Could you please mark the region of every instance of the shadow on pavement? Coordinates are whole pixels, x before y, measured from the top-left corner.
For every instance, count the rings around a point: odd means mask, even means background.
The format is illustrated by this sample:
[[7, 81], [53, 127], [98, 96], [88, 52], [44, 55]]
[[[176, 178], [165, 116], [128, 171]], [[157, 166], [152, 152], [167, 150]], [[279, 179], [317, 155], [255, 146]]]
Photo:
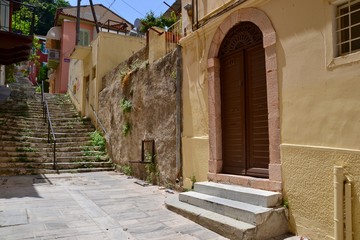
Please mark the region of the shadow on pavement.
[[44, 175], [31, 175], [29, 176], [6, 176], [0, 177], [0, 199], [22, 198], [26, 197], [30, 197], [41, 198], [41, 197], [36, 190], [35, 186], [41, 184], [52, 184], [50, 180]]

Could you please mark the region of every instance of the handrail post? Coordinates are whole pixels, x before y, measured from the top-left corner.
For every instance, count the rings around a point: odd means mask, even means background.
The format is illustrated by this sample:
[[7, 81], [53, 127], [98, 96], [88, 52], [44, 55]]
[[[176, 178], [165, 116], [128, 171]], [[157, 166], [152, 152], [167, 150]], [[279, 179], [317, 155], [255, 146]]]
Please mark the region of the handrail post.
[[44, 103], [44, 80], [42, 80], [41, 90], [42, 98], [42, 103]]
[[48, 121], [48, 143], [50, 143], [50, 121]]
[[45, 110], [46, 112], [45, 108], [45, 104], [43, 104], [43, 115], [44, 123], [46, 123], [46, 113]]
[[54, 143], [53, 154], [53, 169], [56, 170], [56, 140], [53, 139]]

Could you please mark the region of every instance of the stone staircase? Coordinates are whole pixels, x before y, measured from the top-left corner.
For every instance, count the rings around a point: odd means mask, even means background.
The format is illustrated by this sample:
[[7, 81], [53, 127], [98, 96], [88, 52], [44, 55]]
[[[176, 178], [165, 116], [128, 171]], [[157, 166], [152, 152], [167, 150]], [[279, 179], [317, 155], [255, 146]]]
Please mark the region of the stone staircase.
[[168, 198], [165, 202], [167, 208], [188, 218], [230, 239], [253, 240], [283, 239], [286, 237], [280, 237], [288, 232], [288, 225], [284, 207], [281, 207], [282, 197], [280, 193], [248, 188], [239, 186], [229, 185], [211, 182], [199, 182], [194, 184], [194, 191], [180, 193], [178, 198], [176, 197]]
[[56, 169], [53, 169], [53, 144], [48, 143], [48, 130], [47, 125], [44, 121], [41, 100], [41, 94], [35, 94], [34, 88], [25, 83], [15, 83], [10, 85], [11, 91], [10, 97], [4, 102], [0, 103], [0, 175], [36, 174], [47, 173], [78, 172], [113, 170], [113, 165], [111, 161], [104, 150], [92, 145], [90, 134], [95, 131], [90, 121], [80, 118], [75, 109], [68, 96], [64, 95], [57, 95], [45, 94], [45, 98], [47, 99], [52, 122], [57, 140], [56, 147]]

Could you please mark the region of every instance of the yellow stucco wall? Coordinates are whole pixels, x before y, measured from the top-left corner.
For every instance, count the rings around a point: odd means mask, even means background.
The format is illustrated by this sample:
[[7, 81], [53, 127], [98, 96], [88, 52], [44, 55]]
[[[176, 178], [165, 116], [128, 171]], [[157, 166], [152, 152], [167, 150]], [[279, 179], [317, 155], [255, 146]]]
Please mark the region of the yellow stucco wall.
[[[185, 187], [189, 188], [189, 177], [194, 174], [198, 181], [206, 180], [209, 145], [208, 139], [207, 74], [207, 57], [213, 36], [218, 26], [234, 11], [247, 7], [255, 7], [265, 12], [271, 21], [277, 35], [276, 49], [278, 69], [281, 133], [281, 158], [283, 178], [283, 193], [290, 205], [291, 230], [295, 233], [315, 239], [333, 239], [333, 165], [344, 166], [346, 175], [353, 179], [353, 224], [354, 236], [360, 236], [360, 187], [359, 183], [360, 169], [359, 141], [360, 137], [360, 80], [360, 52], [347, 57], [335, 58], [334, 49], [333, 19], [335, 6], [324, 0], [290, 0], [254, 1], [249, 0], [227, 13], [208, 22], [205, 26], [193, 33], [189, 33], [181, 42], [183, 49], [183, 112], [184, 120], [183, 143], [183, 173], [185, 180]], [[189, 28], [186, 24], [188, 20], [184, 16], [184, 27]]]
[[[152, 63], [159, 59], [160, 58], [166, 55], [166, 38], [165, 40], [166, 35], [163, 29], [157, 27], [153, 27], [153, 29], [157, 30], [157, 32], [151, 29], [148, 30], [149, 48], [149, 62]], [[163, 32], [164, 33], [159, 35], [158, 31], [159, 33]]]
[[182, 44], [183, 66], [183, 117], [183, 131], [182, 135], [183, 153], [183, 168], [184, 188], [191, 189], [191, 177], [194, 175], [197, 181], [206, 181], [207, 179], [209, 153], [208, 126], [208, 90], [206, 80], [206, 66], [207, 62], [204, 53], [204, 45], [206, 42], [204, 38], [200, 37], [204, 35], [197, 35], [196, 41], [189, 41]]
[[[97, 113], [98, 103], [98, 94], [103, 88], [102, 83], [102, 79], [105, 74], [110, 71], [123, 61], [125, 60], [145, 46], [146, 40], [143, 38], [134, 37], [104, 32], [100, 32], [95, 40], [91, 44], [91, 48], [89, 54], [82, 60], [71, 59], [71, 67], [69, 72], [71, 81], [69, 85], [70, 88], [69, 93], [77, 109], [82, 115], [91, 118], [93, 124], [97, 125], [96, 119], [91, 109], [90, 105], [92, 105]], [[84, 77], [89, 76], [89, 100], [86, 99], [85, 94]], [[73, 91], [73, 85], [77, 85], [77, 90], [75, 94]]]
[[96, 73], [95, 100], [94, 107], [97, 112], [98, 106], [98, 94], [103, 88], [102, 83], [102, 79], [105, 75], [119, 64], [127, 59], [146, 45], [146, 39], [137, 37], [121, 35], [113, 34], [114, 33], [101, 32], [98, 36], [95, 43], [96, 47], [93, 47], [93, 59], [97, 60], [92, 62], [94, 67], [96, 64]]

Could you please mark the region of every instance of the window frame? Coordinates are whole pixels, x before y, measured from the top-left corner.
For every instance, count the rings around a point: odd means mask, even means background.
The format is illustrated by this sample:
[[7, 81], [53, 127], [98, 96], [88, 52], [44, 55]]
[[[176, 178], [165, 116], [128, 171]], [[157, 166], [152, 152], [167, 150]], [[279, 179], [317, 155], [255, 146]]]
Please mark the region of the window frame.
[[[90, 30], [86, 29], [80, 28], [79, 35], [79, 41], [78, 45], [87, 47], [89, 46], [91, 41], [90, 38]], [[87, 36], [85, 39], [85, 35]]]
[[[356, 22], [352, 23], [352, 18], [356, 12], [358, 15], [360, 12], [360, 8], [353, 10], [350, 8], [356, 4], [360, 4], [360, 0], [344, 0], [342, 1], [335, 1], [334, 4], [336, 4], [335, 27], [335, 33], [336, 45], [335, 43], [336, 56], [339, 57], [355, 53], [360, 51], [360, 47], [353, 47], [355, 43], [360, 41], [360, 36], [352, 37], [352, 29], [356, 27], [360, 27], [360, 20]], [[346, 13], [341, 11], [347, 9]]]

